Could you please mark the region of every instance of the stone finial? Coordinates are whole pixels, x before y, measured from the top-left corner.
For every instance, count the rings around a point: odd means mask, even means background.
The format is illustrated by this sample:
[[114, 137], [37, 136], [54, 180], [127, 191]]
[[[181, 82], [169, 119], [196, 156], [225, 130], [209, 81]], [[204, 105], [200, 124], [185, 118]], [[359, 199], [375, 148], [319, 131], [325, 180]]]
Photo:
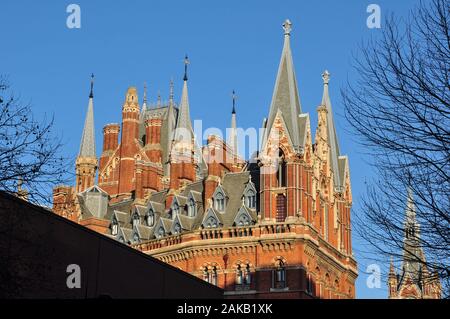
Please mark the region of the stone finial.
[[292, 29], [292, 24], [289, 19], [286, 19], [282, 26], [283, 26], [285, 36], [286, 35], [290, 35], [290, 33]]
[[325, 70], [323, 74], [322, 73], [322, 77], [324, 84], [328, 84], [329, 82], [330, 76], [330, 72], [329, 74], [328, 70]]

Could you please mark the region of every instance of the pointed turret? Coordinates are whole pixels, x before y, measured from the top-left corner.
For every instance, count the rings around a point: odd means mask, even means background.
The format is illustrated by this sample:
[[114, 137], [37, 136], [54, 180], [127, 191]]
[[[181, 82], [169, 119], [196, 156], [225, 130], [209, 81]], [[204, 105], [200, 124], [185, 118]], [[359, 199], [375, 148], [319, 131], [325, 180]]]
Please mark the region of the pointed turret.
[[407, 202], [405, 214], [404, 231], [404, 249], [403, 256], [404, 254], [403, 266], [404, 270], [411, 273], [417, 278], [421, 275], [419, 273], [422, 267], [422, 262], [425, 262], [425, 258], [420, 242], [420, 226], [416, 219], [416, 206], [414, 202], [412, 189], [409, 187], [408, 189]]
[[294, 149], [299, 150], [300, 146], [299, 115], [301, 112], [301, 105], [297, 85], [290, 45], [291, 23], [288, 19], [283, 23], [284, 35], [284, 43], [276, 80], [267, 124], [264, 135], [263, 146], [264, 147], [276, 116], [278, 112], [280, 112], [286, 126], [288, 133], [293, 144]]
[[93, 100], [93, 92], [94, 76], [92, 73], [91, 77], [90, 90], [87, 114], [86, 115], [80, 146], [79, 153], [76, 162], [76, 188], [77, 192], [85, 191], [83, 190], [94, 185], [97, 166], [98, 165], [96, 156], [95, 143], [94, 123]]
[[193, 136], [192, 123], [191, 123], [189, 106], [188, 91], [187, 80], [188, 82], [187, 71], [187, 66], [189, 63], [188, 57], [186, 56], [184, 61], [185, 67], [185, 71], [183, 79], [183, 86], [181, 100], [179, 108], [174, 139], [174, 140], [179, 141], [181, 140], [186, 141], [190, 141]]
[[329, 87], [330, 74], [326, 69], [322, 75], [323, 83], [323, 95], [321, 105], [325, 107], [327, 111], [327, 133], [328, 143], [330, 147], [330, 155], [331, 167], [333, 172], [334, 180], [334, 185], [335, 189], [339, 189], [343, 186], [342, 184], [343, 176], [340, 176], [339, 164], [339, 158], [340, 154], [338, 141], [335, 127], [334, 120], [328, 85]]
[[233, 89], [232, 94], [232, 104], [231, 123], [230, 134], [228, 143], [234, 155], [237, 155], [238, 149], [237, 138], [237, 134], [236, 113], [235, 107], [236, 97], [235, 92]]
[[167, 150], [164, 156], [164, 175], [169, 177], [170, 173], [170, 156], [172, 147], [172, 143], [174, 138], [174, 133], [176, 121], [175, 115], [175, 111], [174, 106], [175, 108], [174, 97], [174, 83], [172, 78], [170, 84], [170, 90], [169, 103], [168, 110], [166, 114], [165, 121], [167, 124], [167, 131], [166, 148]]
[[148, 84], [144, 83], [144, 87], [143, 98], [142, 108], [140, 116], [141, 120], [142, 121], [145, 116], [145, 114], [147, 110], [147, 85]]
[[96, 157], [94, 127], [93, 99], [93, 86], [94, 76], [92, 73], [91, 78], [91, 87], [89, 97], [88, 108], [86, 116], [80, 145], [80, 149], [78, 157]]

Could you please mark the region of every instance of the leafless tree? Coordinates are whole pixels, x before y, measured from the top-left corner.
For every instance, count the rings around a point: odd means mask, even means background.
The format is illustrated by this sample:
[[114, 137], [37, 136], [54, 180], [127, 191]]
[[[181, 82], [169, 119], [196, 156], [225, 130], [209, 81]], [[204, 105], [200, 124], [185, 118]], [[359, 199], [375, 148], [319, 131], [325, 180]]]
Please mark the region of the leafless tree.
[[391, 255], [398, 261], [402, 259], [403, 249], [405, 210], [408, 188], [412, 191], [418, 221], [421, 227], [417, 242], [427, 256], [426, 262], [416, 255], [417, 261], [425, 264], [429, 271], [439, 275], [443, 285], [443, 295], [449, 296], [450, 252], [450, 87], [449, 79], [450, 59], [450, 38], [449, 34], [450, 12], [450, 2], [446, 0], [433, 0], [419, 5], [413, 9], [409, 18], [402, 20], [392, 15], [386, 19], [380, 31], [380, 35], [363, 44], [355, 59], [355, 69], [358, 75], [358, 81], [349, 84], [342, 92], [345, 106], [345, 115], [360, 142], [370, 155], [371, 163], [375, 169], [376, 178], [367, 183], [367, 189], [356, 212], [355, 224], [357, 232], [369, 245], [379, 260], [388, 261]]
[[67, 160], [60, 155], [62, 144], [60, 138], [53, 134], [52, 130], [54, 122], [45, 118], [41, 122], [33, 116], [31, 105], [24, 103], [14, 96], [9, 82], [5, 76], [0, 76], [0, 190], [16, 195], [19, 186], [27, 191], [29, 201], [43, 205], [48, 205], [51, 201], [51, 193], [53, 186], [65, 182], [67, 178]]

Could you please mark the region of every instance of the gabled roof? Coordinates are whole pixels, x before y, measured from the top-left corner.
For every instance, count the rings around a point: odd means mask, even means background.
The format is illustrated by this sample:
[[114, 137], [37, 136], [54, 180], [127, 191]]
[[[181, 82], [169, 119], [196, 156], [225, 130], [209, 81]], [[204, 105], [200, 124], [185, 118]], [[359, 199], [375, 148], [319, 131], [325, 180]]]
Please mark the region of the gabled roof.
[[223, 215], [218, 212], [212, 207], [208, 208], [204, 217], [203, 218], [202, 223], [201, 223], [203, 227], [207, 227], [205, 224], [206, 221], [211, 217], [213, 217], [218, 223], [218, 227], [220, 227], [223, 225], [224, 225], [222, 216]]
[[257, 217], [256, 213], [249, 209], [244, 205], [243, 204], [236, 214], [234, 219], [233, 221], [233, 225], [239, 226], [240, 225], [236, 225], [237, 220], [239, 219], [242, 214], [243, 214], [247, 215], [249, 219], [253, 224], [257, 222]]
[[129, 214], [119, 211], [115, 210], [112, 218], [116, 218], [116, 219], [121, 227], [126, 227], [124, 226], [128, 225], [130, 219]]

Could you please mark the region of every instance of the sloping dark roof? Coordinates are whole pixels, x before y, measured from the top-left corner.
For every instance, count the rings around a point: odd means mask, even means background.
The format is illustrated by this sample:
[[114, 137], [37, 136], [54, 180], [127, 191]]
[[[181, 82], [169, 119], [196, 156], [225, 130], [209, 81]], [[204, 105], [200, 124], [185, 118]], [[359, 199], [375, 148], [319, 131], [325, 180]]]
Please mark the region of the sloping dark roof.
[[[0, 289], [0, 298], [97, 298], [102, 295], [114, 298], [178, 298], [182, 299], [203, 298], [223, 298], [223, 290], [204, 281], [119, 242], [55, 214], [44, 208], [31, 204], [4, 192], [0, 191], [0, 223], [2, 230], [0, 234], [0, 254], [2, 258], [2, 271], [9, 272], [8, 284]], [[67, 289], [67, 266], [76, 263], [82, 271], [82, 289]], [[16, 270], [20, 267], [20, 275]]]

